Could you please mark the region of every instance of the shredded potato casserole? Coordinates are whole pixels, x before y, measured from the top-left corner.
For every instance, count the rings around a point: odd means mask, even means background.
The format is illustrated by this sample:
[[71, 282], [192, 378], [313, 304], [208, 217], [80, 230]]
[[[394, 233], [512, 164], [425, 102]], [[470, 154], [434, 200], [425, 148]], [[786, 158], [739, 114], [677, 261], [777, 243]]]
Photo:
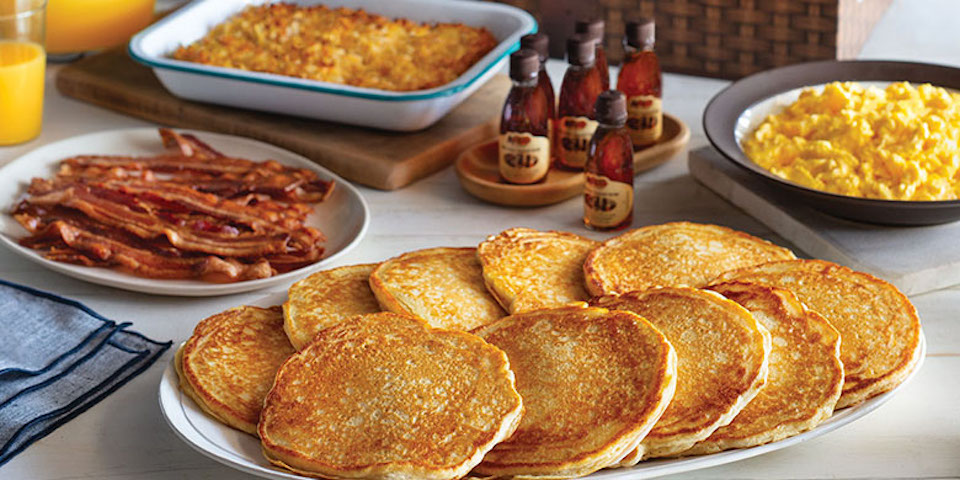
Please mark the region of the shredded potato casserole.
[[488, 30], [459, 24], [422, 24], [401, 18], [394, 20], [360, 10], [345, 8], [332, 9], [321, 5], [304, 6], [282, 3], [250, 6], [212, 29], [207, 35], [192, 44], [178, 48], [171, 56], [176, 59], [216, 66], [271, 73], [354, 86], [396, 91], [410, 91], [437, 87], [453, 81], [496, 46], [497, 41]]
[[741, 143], [744, 151], [751, 160], [780, 177], [811, 188], [843, 195], [878, 199], [924, 201], [955, 200], [960, 194], [960, 94], [927, 84], [915, 86], [905, 82], [893, 83], [884, 89], [849, 83], [830, 83], [821, 89], [806, 89], [796, 101], [778, 114], [770, 116]]

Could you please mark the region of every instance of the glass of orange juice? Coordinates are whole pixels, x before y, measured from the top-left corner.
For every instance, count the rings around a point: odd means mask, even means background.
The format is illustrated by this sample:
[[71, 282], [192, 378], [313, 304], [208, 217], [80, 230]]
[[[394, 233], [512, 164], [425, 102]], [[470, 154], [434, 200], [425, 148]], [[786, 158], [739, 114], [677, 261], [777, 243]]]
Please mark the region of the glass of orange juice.
[[154, 18], [155, 0], [48, 0], [46, 15], [46, 48], [52, 59], [68, 59], [73, 54], [115, 46], [126, 42], [131, 36], [151, 23]]
[[45, 0], [0, 0], [0, 146], [20, 143], [33, 139], [40, 133], [42, 121], [46, 55], [43, 45], [44, 33]]

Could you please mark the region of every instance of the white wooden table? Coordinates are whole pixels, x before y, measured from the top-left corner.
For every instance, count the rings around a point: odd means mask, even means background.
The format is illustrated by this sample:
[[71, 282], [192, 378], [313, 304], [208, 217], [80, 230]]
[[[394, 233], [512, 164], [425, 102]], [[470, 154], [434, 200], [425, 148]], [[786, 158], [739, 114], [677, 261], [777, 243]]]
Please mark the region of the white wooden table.
[[[892, 401], [856, 423], [808, 443], [738, 463], [682, 475], [686, 478], [802, 479], [825, 478], [960, 478], [960, 291], [959, 287], [914, 297], [930, 345], [925, 365], [915, 380]], [[157, 364], [99, 404], [34, 445], [0, 469], [1, 479], [229, 479], [252, 478], [205, 458], [178, 440], [162, 419], [157, 402], [157, 384], [172, 355], [172, 350]], [[373, 214], [369, 235], [341, 264], [378, 261], [409, 250], [427, 247], [475, 245], [487, 235], [512, 226], [567, 230], [600, 238], [582, 228], [580, 199], [541, 209], [506, 209], [478, 202], [461, 190], [451, 168], [400, 191], [386, 193], [362, 188]], [[158, 340], [184, 341], [200, 319], [227, 308], [262, 297], [271, 291], [201, 299], [149, 296], [92, 285], [45, 270], [0, 247], [0, 278], [52, 291], [81, 301], [111, 319], [135, 322], [134, 328]], [[898, 0], [884, 18], [863, 52], [863, 58], [906, 59], [960, 65], [960, 3], [953, 0]], [[687, 175], [685, 153], [662, 167], [638, 177], [635, 226], [677, 220], [719, 223], [766, 237], [785, 245], [790, 245], [704, 188]], [[144, 122], [64, 98], [53, 89], [54, 66], [48, 75], [44, 131], [40, 138], [21, 146], [0, 148], [0, 165], [39, 145], [76, 135], [101, 130], [150, 126]], [[706, 144], [699, 121], [706, 102], [727, 82], [669, 74], [665, 76], [665, 108], [688, 123], [692, 131], [691, 148]], [[560, 80], [563, 65], [555, 60], [550, 67], [555, 83]]]

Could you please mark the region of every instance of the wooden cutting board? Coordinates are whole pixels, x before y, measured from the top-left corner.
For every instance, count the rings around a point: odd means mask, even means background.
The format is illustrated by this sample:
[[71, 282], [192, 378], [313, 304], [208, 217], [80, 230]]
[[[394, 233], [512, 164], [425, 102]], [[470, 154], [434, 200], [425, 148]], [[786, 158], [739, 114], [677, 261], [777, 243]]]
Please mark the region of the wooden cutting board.
[[957, 241], [960, 236], [960, 222], [918, 227], [882, 226], [849, 221], [824, 214], [804, 205], [784, 200], [766, 184], [731, 163], [710, 147], [704, 147], [689, 152], [689, 171], [696, 179], [719, 195], [745, 211], [794, 244], [810, 257], [828, 260], [880, 277], [894, 284], [906, 294], [917, 294], [960, 284], [960, 251]]
[[496, 134], [500, 110], [511, 83], [502, 74], [495, 77], [434, 126], [418, 132], [406, 133], [376, 130], [187, 101], [171, 95], [158, 81], [151, 70], [133, 61], [124, 50], [111, 50], [78, 61], [60, 70], [56, 84], [62, 94], [106, 108], [168, 126], [206, 130], [258, 139], [301, 154], [354, 182], [380, 189], [389, 190], [400, 188], [451, 164], [463, 149]]

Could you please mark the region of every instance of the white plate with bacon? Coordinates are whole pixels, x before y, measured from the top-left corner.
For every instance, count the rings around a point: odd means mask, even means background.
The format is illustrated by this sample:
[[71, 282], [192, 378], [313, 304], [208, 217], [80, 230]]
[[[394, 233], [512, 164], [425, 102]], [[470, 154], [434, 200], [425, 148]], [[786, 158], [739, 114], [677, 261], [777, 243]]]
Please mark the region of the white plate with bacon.
[[24, 257], [71, 277], [117, 288], [161, 295], [207, 296], [237, 293], [288, 283], [320, 269], [352, 249], [365, 235], [370, 218], [368, 207], [358, 190], [335, 174], [299, 155], [256, 140], [206, 132], [146, 128], [102, 132], [70, 138], [35, 149], [0, 169], [0, 242]]

